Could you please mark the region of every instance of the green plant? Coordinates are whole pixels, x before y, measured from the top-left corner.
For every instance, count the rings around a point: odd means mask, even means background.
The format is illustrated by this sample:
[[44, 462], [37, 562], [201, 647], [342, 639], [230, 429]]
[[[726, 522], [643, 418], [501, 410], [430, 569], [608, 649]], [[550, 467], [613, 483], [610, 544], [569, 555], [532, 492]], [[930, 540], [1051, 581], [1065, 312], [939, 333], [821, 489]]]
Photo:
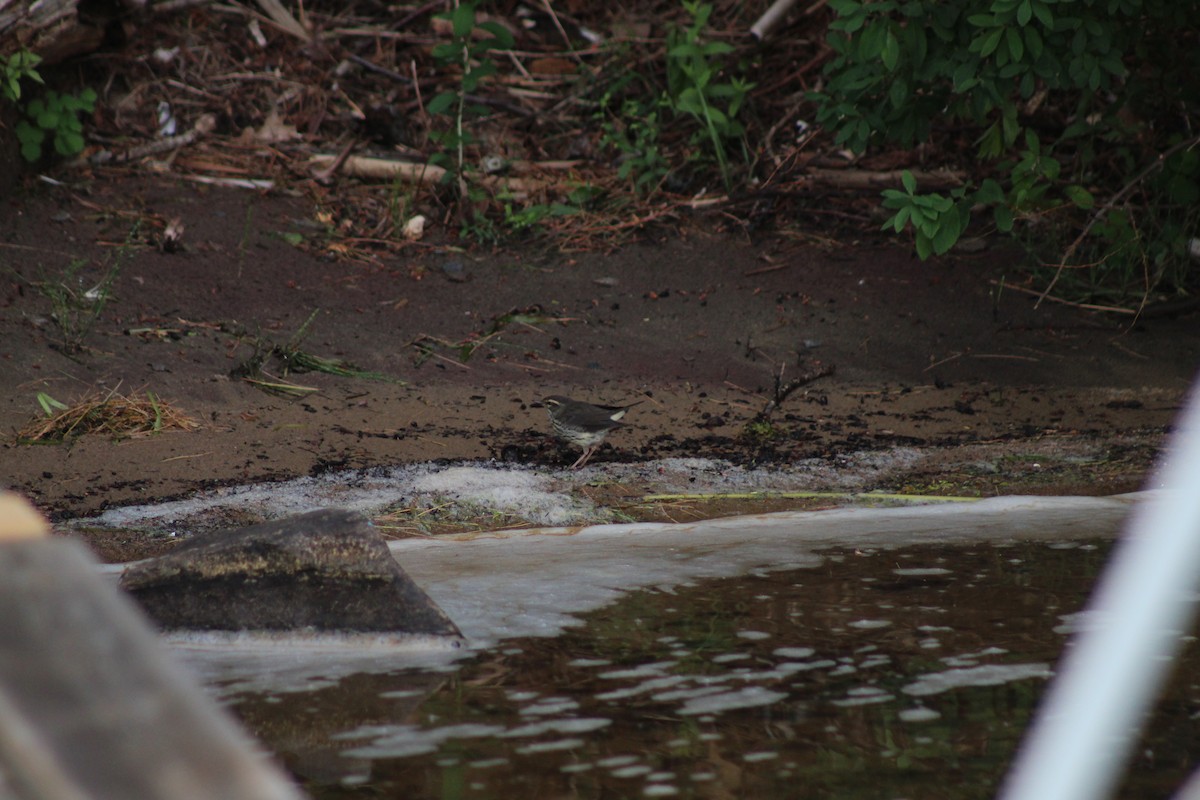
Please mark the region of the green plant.
[[596, 196], [596, 189], [587, 185], [578, 187], [570, 192], [565, 203], [558, 202], [547, 204], [536, 203], [517, 208], [507, 198], [501, 195], [500, 199], [504, 201], [504, 223], [507, 228], [515, 233], [524, 233], [538, 228], [543, 220], [553, 217], [561, 217], [576, 214]]
[[597, 113], [601, 126], [601, 143], [618, 151], [618, 178], [631, 181], [636, 192], [648, 194], [657, 189], [669, 172], [670, 166], [661, 151], [659, 139], [658, 108], [645, 108], [643, 102], [630, 98], [622, 101], [620, 114], [613, 114], [611, 110], [612, 96], [611, 90], [602, 97]]
[[58, 349], [71, 357], [84, 349], [83, 342], [90, 333], [112, 295], [112, 289], [124, 263], [132, 249], [140, 224], [135, 224], [121, 246], [115, 251], [99, 281], [89, 289], [84, 289], [85, 284], [80, 273], [86, 262], [80, 259], [73, 259], [60, 276], [54, 279], [44, 279], [36, 284], [39, 291], [51, 302], [53, 319], [59, 330], [60, 338]]
[[78, 116], [80, 112], [92, 113], [97, 97], [95, 91], [87, 87], [78, 95], [47, 91], [44, 97], [31, 100], [24, 109], [27, 119], [20, 120], [16, 126], [16, 134], [21, 145], [22, 156], [29, 162], [37, 161], [43, 153], [43, 146], [48, 135], [52, 135], [54, 151], [63, 156], [76, 155], [83, 150], [84, 144], [82, 124]]
[[38, 392], [36, 398], [46, 417], [53, 417], [57, 411], [64, 411], [68, 409], [68, 406], [57, 400], [45, 392]]
[[0, 96], [15, 104], [21, 97], [21, 80], [27, 78], [40, 84], [44, 82], [36, 68], [42, 60], [40, 56], [28, 50], [20, 50], [7, 57], [0, 56]]
[[898, 233], [911, 224], [915, 233], [915, 247], [920, 258], [925, 259], [932, 253], [943, 254], [957, 241], [969, 219], [969, 204], [963, 200], [966, 190], [962, 188], [954, 189], [949, 198], [938, 194], [917, 194], [917, 183], [911, 172], [905, 170], [902, 174], [903, 191], [888, 189], [883, 191], [883, 206], [897, 212], [884, 223], [884, 230], [891, 226]]
[[111, 296], [111, 291], [119, 270], [119, 262], [115, 259], [96, 285], [86, 290], [80, 272], [86, 261], [74, 258], [58, 279], [41, 281], [38, 285], [39, 290], [51, 303], [52, 309], [51, 316], [58, 328], [60, 336], [59, 348], [69, 356], [83, 351], [83, 342], [91, 331]]
[[683, 0], [684, 9], [693, 17], [691, 26], [686, 28], [674, 27], [667, 32], [667, 105], [677, 114], [688, 114], [700, 123], [727, 188], [730, 180], [725, 144], [726, 140], [738, 140], [744, 135], [744, 129], [737, 117], [753, 84], [737, 76], [725, 81], [719, 81], [721, 70], [715, 60], [734, 51], [729, 43], [704, 41], [702, 35], [713, 10], [712, 5], [694, 0]]
[[[467, 113], [480, 113], [485, 110], [475, 103], [468, 104], [469, 96], [476, 91], [483, 79], [497, 73], [496, 63], [488, 57], [493, 51], [512, 49], [514, 42], [511, 33], [502, 25], [494, 21], [477, 22], [478, 0], [459, 3], [456, 8], [438, 16], [451, 22], [452, 32], [451, 41], [436, 45], [431, 52], [439, 67], [461, 69], [458, 87], [453, 90], [443, 91], [433, 97], [427, 107], [428, 113], [446, 115], [453, 119], [452, 130], [431, 133], [431, 139], [454, 154], [450, 161], [461, 192], [466, 167], [464, 149], [469, 140], [469, 135], [464, 128], [464, 119]], [[485, 37], [476, 37], [476, 30], [491, 34]]]
[[[1146, 246], [1159, 253], [1183, 253], [1186, 225], [1172, 210], [1197, 190], [1196, 176], [1186, 159], [1165, 159], [1172, 142], [1155, 140], [1156, 131], [1196, 128], [1199, 57], [1175, 35], [1190, 25], [1189, 7], [1163, 0], [965, 0], [949, 4], [933, 0], [829, 0], [837, 17], [830, 25], [828, 42], [835, 55], [826, 68], [824, 89], [809, 96], [817, 102], [817, 118], [841, 145], [860, 152], [872, 144], [890, 142], [906, 147], [929, 140], [936, 124], [972, 135], [977, 157], [994, 168], [994, 178], [953, 191], [950, 197], [918, 194], [913, 183], [885, 194], [884, 205], [897, 212], [887, 223], [898, 232], [912, 225], [921, 257], [945, 251], [965, 230], [973, 204], [992, 207], [998, 230], [1011, 231], [1015, 221], [1054, 217], [1079, 227], [1089, 217], [1090, 244], [1072, 244], [1061, 258], [1081, 257], [1112, 265], [1128, 256], [1144, 262]], [[1097, 223], [1095, 191], [1125, 192], [1129, 175], [1149, 162], [1163, 178], [1136, 187], [1143, 200], [1159, 192], [1165, 204], [1131, 204], [1123, 210], [1141, 218], [1141, 232], [1155, 235], [1128, 249], [1128, 232]], [[1164, 215], [1177, 217], [1174, 222], [1149, 222]]]

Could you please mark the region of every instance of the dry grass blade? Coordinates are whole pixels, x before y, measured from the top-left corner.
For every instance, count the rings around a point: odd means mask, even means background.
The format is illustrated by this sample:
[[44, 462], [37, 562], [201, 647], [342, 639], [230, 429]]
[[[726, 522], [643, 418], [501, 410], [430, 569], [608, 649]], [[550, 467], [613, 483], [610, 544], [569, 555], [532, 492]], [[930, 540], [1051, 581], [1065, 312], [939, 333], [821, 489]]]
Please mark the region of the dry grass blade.
[[118, 438], [138, 437], [166, 430], [193, 430], [199, 427], [198, 423], [151, 392], [140, 395], [123, 396], [114, 392], [106, 394], [97, 393], [75, 402], [50, 416], [36, 418], [17, 432], [18, 441], [29, 443], [47, 443], [60, 442], [72, 437], [92, 433], [106, 434]]

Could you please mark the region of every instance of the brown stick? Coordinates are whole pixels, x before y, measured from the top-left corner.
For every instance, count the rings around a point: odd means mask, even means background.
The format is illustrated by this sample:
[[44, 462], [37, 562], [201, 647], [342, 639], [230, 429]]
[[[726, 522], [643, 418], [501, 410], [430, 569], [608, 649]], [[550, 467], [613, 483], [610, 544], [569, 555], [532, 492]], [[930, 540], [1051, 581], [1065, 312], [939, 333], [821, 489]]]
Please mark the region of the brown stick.
[[[877, 171], [824, 169], [809, 167], [808, 176], [814, 181], [837, 188], [852, 189], [869, 189], [894, 188], [902, 186], [902, 175], [904, 170]], [[966, 179], [964, 173], [954, 170], [942, 169], [933, 171], [919, 170], [909, 170], [917, 182], [922, 190], [955, 188], [962, 185]]]

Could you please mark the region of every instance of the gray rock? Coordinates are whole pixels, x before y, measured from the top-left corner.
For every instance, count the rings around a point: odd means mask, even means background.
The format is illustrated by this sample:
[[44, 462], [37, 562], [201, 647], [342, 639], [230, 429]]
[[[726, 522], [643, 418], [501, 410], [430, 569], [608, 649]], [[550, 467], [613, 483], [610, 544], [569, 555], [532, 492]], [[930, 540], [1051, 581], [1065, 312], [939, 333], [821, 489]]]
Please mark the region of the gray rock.
[[380, 533], [360, 514], [328, 509], [242, 529], [196, 537], [161, 557], [130, 566], [120, 583], [164, 630], [398, 633], [457, 637], [462, 634], [444, 612], [413, 582], [394, 559]]

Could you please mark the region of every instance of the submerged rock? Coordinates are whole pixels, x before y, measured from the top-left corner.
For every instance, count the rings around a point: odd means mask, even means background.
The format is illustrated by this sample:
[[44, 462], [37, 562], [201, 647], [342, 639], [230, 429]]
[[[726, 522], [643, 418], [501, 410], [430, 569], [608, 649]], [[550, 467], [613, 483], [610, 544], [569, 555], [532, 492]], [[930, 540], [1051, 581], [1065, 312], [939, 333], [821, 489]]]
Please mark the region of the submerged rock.
[[167, 554], [130, 567], [121, 578], [122, 585], [161, 627], [169, 630], [339, 632], [357, 632], [460, 636], [459, 629], [413, 581], [393, 558], [382, 536], [362, 515], [345, 511], [325, 510], [227, 532], [206, 535], [184, 543]]

